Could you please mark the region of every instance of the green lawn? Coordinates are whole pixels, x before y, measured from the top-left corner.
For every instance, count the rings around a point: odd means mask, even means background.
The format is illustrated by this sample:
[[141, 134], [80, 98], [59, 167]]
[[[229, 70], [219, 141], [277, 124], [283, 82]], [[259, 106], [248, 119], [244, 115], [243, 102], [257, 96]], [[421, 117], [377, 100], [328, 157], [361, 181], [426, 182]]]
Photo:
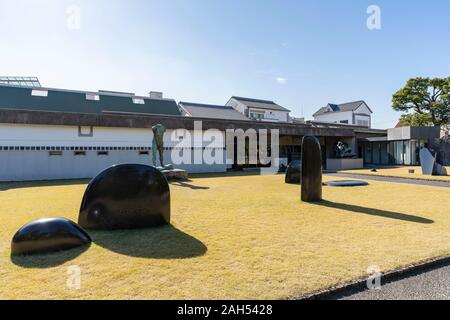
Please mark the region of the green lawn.
[[[81, 199], [86, 185], [85, 181], [71, 182], [0, 184], [0, 298], [9, 299], [283, 299], [297, 296], [364, 276], [369, 265], [377, 265], [383, 270], [390, 270], [429, 258], [450, 254], [450, 189], [433, 187], [370, 181], [370, 186], [357, 188], [338, 188], [324, 187], [324, 201], [316, 204], [301, 203], [299, 186], [285, 184], [283, 175], [271, 176], [249, 175], [245, 176], [193, 178], [191, 182], [171, 184], [173, 226], [154, 229], [107, 232], [91, 232], [95, 242], [89, 247], [55, 254], [10, 259], [10, 241], [16, 230], [29, 221], [44, 217], [63, 216], [76, 221]], [[68, 266], [80, 266], [82, 274], [81, 290], [67, 289]]]

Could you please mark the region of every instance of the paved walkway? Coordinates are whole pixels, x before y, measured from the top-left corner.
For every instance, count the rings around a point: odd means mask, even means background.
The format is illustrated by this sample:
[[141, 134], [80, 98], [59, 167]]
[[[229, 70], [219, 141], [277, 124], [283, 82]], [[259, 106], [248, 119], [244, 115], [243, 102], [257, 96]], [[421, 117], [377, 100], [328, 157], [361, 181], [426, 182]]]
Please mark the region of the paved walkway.
[[342, 293], [325, 297], [326, 300], [450, 300], [450, 262], [445, 262], [438, 265], [421, 271], [417, 271], [410, 274], [394, 280], [388, 283], [383, 283], [383, 279], [381, 279], [381, 290], [352, 290]]
[[450, 188], [450, 182], [436, 181], [425, 180], [413, 179], [404, 178], [386, 177], [371, 175], [356, 174], [346, 173], [328, 173], [330, 174], [323, 174], [329, 176], [348, 178], [350, 179], [369, 180], [380, 181], [398, 183], [415, 184], [420, 185], [424, 185]]

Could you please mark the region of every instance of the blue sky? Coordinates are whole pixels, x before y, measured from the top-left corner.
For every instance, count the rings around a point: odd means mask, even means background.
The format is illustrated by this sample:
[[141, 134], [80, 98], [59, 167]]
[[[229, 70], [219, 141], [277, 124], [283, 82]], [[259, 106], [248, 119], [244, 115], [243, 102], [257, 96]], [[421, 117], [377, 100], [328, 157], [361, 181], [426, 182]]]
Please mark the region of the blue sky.
[[[293, 111], [292, 115], [310, 118], [315, 111], [329, 102], [338, 103], [364, 99], [374, 110], [374, 127], [392, 127], [400, 115], [391, 110], [391, 97], [409, 78], [417, 76], [444, 77], [450, 76], [449, 1], [365, 0], [297, 0], [287, 1], [252, 0], [228, 1], [204, 0], [131, 0], [127, 1], [111, 0], [0, 0], [0, 75], [37, 75], [45, 86], [61, 88], [88, 90], [108, 89], [146, 94], [151, 90], [163, 91], [166, 96], [177, 100], [219, 104], [224, 104], [232, 94], [273, 100]], [[381, 12], [381, 30], [370, 31], [366, 26], [368, 5], [379, 5]], [[81, 29], [72, 30], [67, 27], [69, 16], [67, 10], [72, 4], [80, 7]]]

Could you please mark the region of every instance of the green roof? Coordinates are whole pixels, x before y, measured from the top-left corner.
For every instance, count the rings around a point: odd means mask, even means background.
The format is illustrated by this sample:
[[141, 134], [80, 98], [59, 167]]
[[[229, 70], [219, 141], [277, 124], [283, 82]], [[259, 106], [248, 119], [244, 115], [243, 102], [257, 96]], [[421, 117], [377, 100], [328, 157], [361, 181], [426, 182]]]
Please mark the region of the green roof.
[[[26, 88], [22, 87], [5, 85], [0, 85], [0, 109], [10, 109], [36, 111], [49, 111], [90, 114], [119, 113], [151, 114], [160, 115], [181, 115], [181, 114], [175, 101], [170, 99], [155, 99], [130, 95], [110, 94], [104, 92], [92, 93], [90, 94], [98, 94], [100, 98], [98, 101], [90, 100], [86, 100], [86, 94], [91, 92], [86, 92], [40, 88], [34, 88], [36, 90], [45, 90], [49, 93], [46, 97], [36, 96], [32, 96], [33, 88]], [[145, 104], [135, 104], [132, 98], [139, 98], [144, 100]]]

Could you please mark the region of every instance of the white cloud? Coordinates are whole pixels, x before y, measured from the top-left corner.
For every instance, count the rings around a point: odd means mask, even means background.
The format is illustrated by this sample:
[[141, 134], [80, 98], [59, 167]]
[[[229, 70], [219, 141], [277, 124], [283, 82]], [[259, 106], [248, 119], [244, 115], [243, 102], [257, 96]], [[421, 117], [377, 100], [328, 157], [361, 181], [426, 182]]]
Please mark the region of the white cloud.
[[278, 84], [284, 84], [289, 80], [287, 79], [282, 77], [279, 77], [275, 78], [275, 79]]

